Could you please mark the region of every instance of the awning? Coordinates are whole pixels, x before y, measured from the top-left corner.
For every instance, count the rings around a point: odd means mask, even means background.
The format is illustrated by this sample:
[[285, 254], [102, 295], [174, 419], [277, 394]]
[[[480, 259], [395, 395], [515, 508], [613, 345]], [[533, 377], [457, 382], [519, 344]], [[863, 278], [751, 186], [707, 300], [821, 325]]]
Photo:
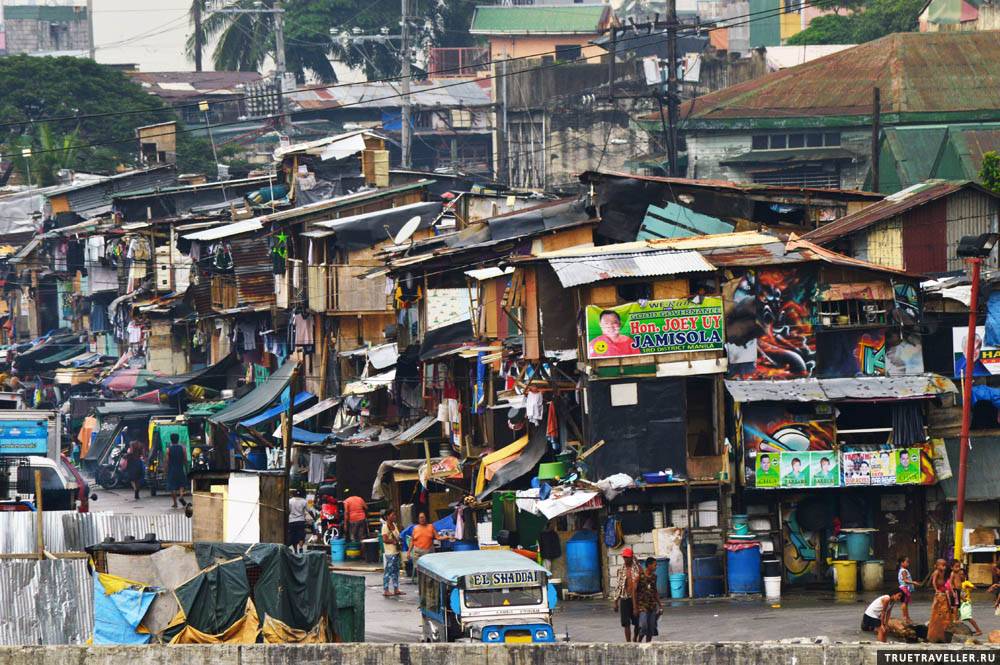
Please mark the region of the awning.
[[468, 342], [475, 341], [471, 322], [467, 320], [462, 320], [426, 332], [422, 341], [419, 351], [419, 360], [424, 361], [448, 355], [453, 351], [457, 352]]
[[389, 371], [369, 377], [356, 380], [346, 384], [342, 391], [343, 395], [349, 395], [366, 394], [383, 388], [387, 388], [394, 382], [395, 378], [396, 370], [393, 369]]
[[855, 155], [843, 148], [831, 147], [829, 148], [812, 148], [768, 150], [751, 150], [738, 156], [720, 161], [720, 165], [778, 165], [810, 163], [820, 161], [836, 160], [849, 161], [854, 159]]
[[436, 416], [426, 416], [415, 423], [401, 433], [397, 438], [397, 445], [411, 442], [435, 425], [437, 421]]
[[382, 489], [385, 484], [385, 475], [392, 473], [396, 482], [411, 481], [420, 481], [425, 487], [428, 479], [446, 479], [450, 478], [461, 479], [462, 474], [460, 461], [453, 457], [430, 457], [431, 468], [429, 474], [427, 468], [427, 458], [388, 460], [381, 463], [377, 472], [372, 490], [372, 500], [378, 500], [385, 497]]
[[220, 391], [226, 387], [229, 370], [240, 362], [235, 354], [230, 353], [216, 363], [207, 367], [182, 374], [171, 376], [162, 376], [151, 378], [148, 383], [154, 387], [169, 387], [185, 385], [198, 385]]
[[[239, 422], [239, 426], [249, 427], [253, 427], [272, 419], [280, 417], [282, 413], [286, 412], [288, 407], [287, 402], [283, 400], [281, 403], [257, 415]], [[294, 399], [293, 408], [300, 406], [315, 396], [311, 393], [303, 391], [296, 395]]]
[[252, 219], [240, 221], [223, 226], [187, 234], [182, 237], [186, 240], [199, 241], [212, 241], [261, 230], [264, 227], [259, 218], [252, 218]]
[[564, 288], [588, 284], [609, 279], [647, 277], [707, 271], [714, 271], [715, 267], [696, 251], [670, 251], [661, 251], [623, 252], [619, 254], [603, 253], [599, 255], [588, 255], [548, 259], [549, 263]]
[[395, 236], [412, 217], [419, 217], [418, 229], [427, 229], [440, 217], [443, 207], [442, 201], [435, 202], [421, 202], [314, 223], [314, 226], [321, 227], [331, 230], [336, 234], [335, 244], [345, 249], [352, 250], [367, 248], [388, 240], [393, 240]]
[[276, 400], [289, 383], [298, 363], [294, 361], [287, 361], [273, 373], [262, 383], [245, 396], [213, 416], [209, 417], [209, 421], [224, 427], [231, 427], [241, 420], [249, 417], [265, 409]]
[[139, 417], [152, 415], [171, 414], [177, 414], [177, 409], [167, 405], [144, 403], [145, 402], [129, 401], [121, 401], [107, 402], [95, 409], [97, 415], [101, 417]]
[[[996, 471], [1000, 466], [1000, 437], [992, 436], [981, 437], [977, 436], [971, 439], [971, 448], [969, 452], [966, 481], [966, 499], [970, 501], [1000, 501], [1000, 475]], [[958, 463], [960, 455], [960, 442], [958, 438], [947, 438], [944, 443], [948, 458], [954, 472], [951, 478], [940, 480], [939, 485], [948, 501], [953, 501], [957, 499]]]
[[477, 281], [492, 279], [511, 274], [515, 271], [513, 267], [507, 267], [503, 269], [496, 267], [491, 267], [489, 268], [475, 269], [465, 271], [465, 275]]
[[[338, 398], [329, 398], [319, 402], [316, 404], [293, 415], [293, 426], [305, 421], [338, 405], [342, 401]], [[279, 438], [281, 437], [281, 427], [279, 426], [272, 435]]]
[[293, 442], [310, 444], [321, 443], [328, 440], [332, 437], [332, 433], [328, 432], [324, 433], [317, 433], [297, 427], [293, 427], [291, 432]]
[[502, 488], [514, 480], [532, 471], [544, 455], [547, 448], [547, 442], [544, 428], [535, 428], [530, 437], [526, 435], [513, 443], [483, 458], [477, 477], [475, 490], [477, 499], [482, 500], [494, 491]]
[[947, 393], [956, 393], [957, 389], [951, 380], [940, 375], [929, 373], [910, 376], [862, 377], [822, 379], [813, 378], [786, 380], [726, 380], [725, 385], [734, 400], [740, 403], [770, 401], [820, 402], [842, 400], [871, 400], [928, 398]]

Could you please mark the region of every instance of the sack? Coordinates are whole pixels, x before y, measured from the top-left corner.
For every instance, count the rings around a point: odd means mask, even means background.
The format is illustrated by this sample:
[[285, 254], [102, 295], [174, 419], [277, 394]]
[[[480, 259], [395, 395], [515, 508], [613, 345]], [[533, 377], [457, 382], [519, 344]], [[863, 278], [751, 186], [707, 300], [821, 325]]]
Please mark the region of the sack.
[[970, 601], [965, 601], [960, 604], [959, 609], [959, 621], [966, 621], [972, 619], [972, 605]]
[[615, 548], [620, 547], [623, 541], [623, 535], [620, 520], [617, 515], [612, 515], [607, 518], [604, 530], [604, 541], [606, 546], [610, 548]]

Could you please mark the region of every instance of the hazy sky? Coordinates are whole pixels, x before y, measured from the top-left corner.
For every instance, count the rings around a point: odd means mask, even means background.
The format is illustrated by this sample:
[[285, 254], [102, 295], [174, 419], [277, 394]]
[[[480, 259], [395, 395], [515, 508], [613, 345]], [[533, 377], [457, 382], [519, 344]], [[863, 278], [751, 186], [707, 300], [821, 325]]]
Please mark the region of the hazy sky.
[[[137, 63], [141, 71], [176, 71], [193, 70], [193, 64], [184, 55], [184, 46], [191, 29], [187, 14], [191, 0], [93, 0], [95, 41], [97, 49], [96, 57], [98, 62], [105, 64]], [[205, 69], [211, 69], [210, 52], [206, 51], [204, 61]]]

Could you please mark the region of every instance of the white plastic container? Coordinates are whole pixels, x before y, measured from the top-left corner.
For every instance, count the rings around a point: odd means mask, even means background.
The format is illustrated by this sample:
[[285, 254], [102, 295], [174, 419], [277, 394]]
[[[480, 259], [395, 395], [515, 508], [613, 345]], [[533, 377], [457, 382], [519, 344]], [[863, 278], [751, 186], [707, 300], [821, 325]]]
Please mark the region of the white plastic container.
[[781, 595], [781, 579], [780, 575], [775, 577], [764, 577], [763, 579], [766, 599], [771, 600], [780, 599]]
[[670, 511], [671, 526], [686, 528], [688, 527], [688, 514], [686, 509], [674, 509]]

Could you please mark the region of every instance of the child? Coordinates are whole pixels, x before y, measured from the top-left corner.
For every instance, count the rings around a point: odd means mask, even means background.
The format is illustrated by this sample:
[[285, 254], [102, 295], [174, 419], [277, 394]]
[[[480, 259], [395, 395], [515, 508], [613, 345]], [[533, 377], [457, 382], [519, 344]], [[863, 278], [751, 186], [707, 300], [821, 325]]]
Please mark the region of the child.
[[908, 626], [913, 623], [909, 614], [909, 605], [911, 601], [911, 597], [914, 587], [917, 583], [912, 579], [909, 569], [910, 563], [909, 558], [904, 556], [899, 559], [897, 577], [899, 588], [902, 594], [902, 600], [901, 605], [903, 620]]
[[958, 612], [960, 601], [961, 586], [965, 579], [961, 563], [959, 560], [953, 560], [950, 569], [951, 571], [945, 586], [947, 596], [952, 617], [952, 621], [958, 621]]
[[972, 610], [971, 593], [975, 586], [971, 581], [965, 580], [961, 583], [960, 592], [961, 601], [958, 612], [959, 621], [968, 622], [973, 629], [976, 636], [982, 635], [982, 631], [972, 616]]

